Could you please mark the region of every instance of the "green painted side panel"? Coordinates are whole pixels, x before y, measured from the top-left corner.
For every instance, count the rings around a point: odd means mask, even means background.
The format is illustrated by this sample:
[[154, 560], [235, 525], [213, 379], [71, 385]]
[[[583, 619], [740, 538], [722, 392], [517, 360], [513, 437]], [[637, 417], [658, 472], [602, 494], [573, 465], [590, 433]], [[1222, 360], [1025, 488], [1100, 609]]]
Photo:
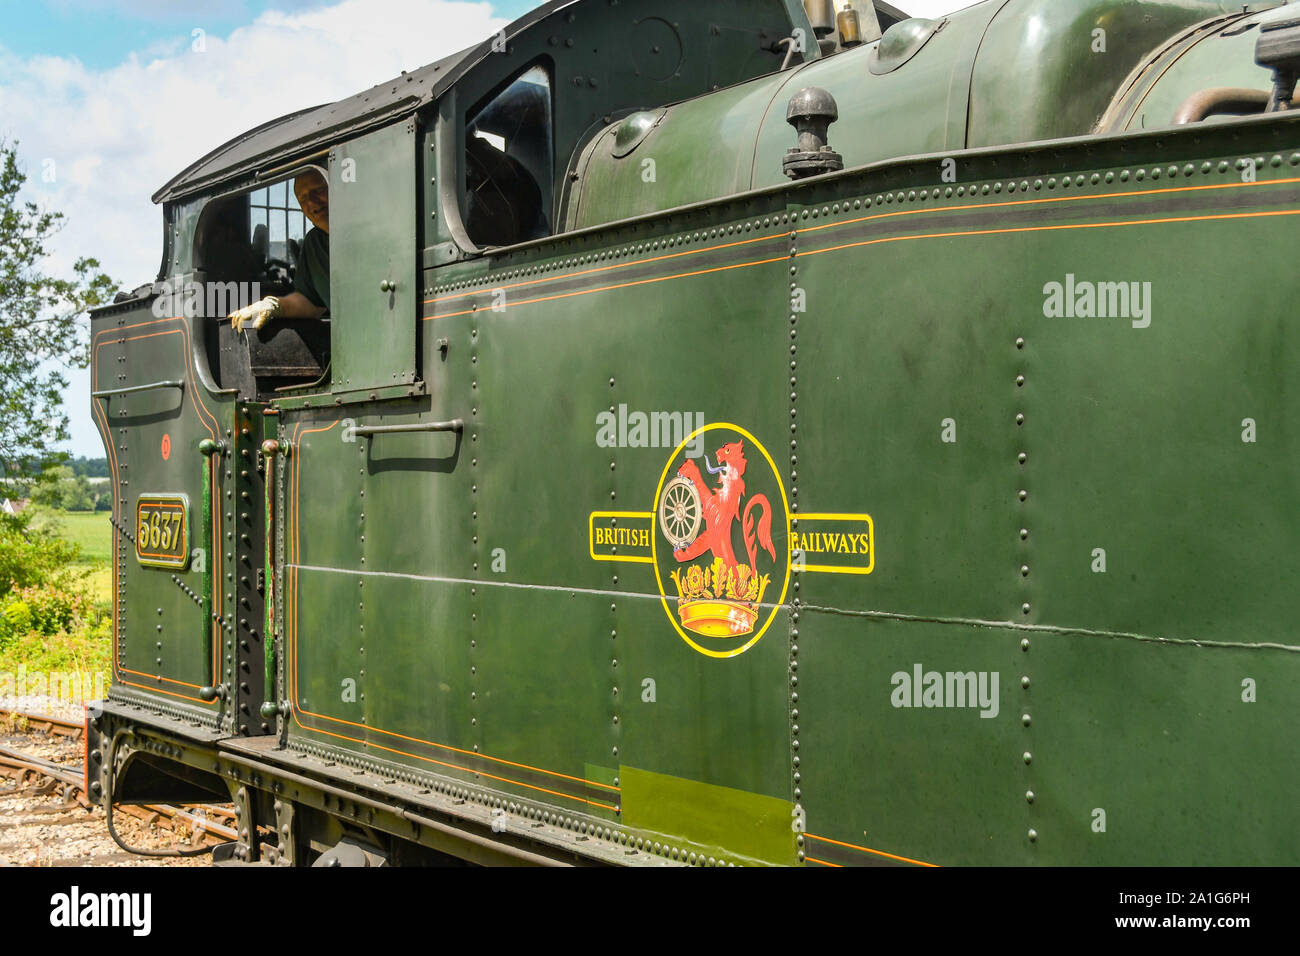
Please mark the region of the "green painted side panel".
[[[941, 865], [1027, 864], [1033, 861], [1026, 832], [1030, 820], [1024, 797], [1030, 776], [1021, 755], [1027, 747], [1027, 731], [1020, 725], [1019, 682], [1026, 655], [1020, 649], [1021, 634], [1009, 628], [892, 620], [806, 611], [800, 618], [798, 728], [802, 799], [807, 815], [806, 855], [813, 861], [843, 865], [908, 865], [908, 861]], [[964, 706], [935, 706], [940, 699], [925, 697], [925, 673], [943, 674], [943, 701]], [[947, 674], [975, 674], [975, 699], [968, 698], [966, 682], [958, 699], [956, 680], [949, 696]], [[912, 679], [919, 664], [923, 676], [920, 689]]]
[[[476, 721], [482, 753], [550, 772], [517, 775], [514, 768], [502, 768], [500, 775], [520, 780], [515, 789], [523, 795], [552, 802], [567, 809], [593, 812], [611, 817], [619, 801], [616, 790], [571, 784], [584, 780], [587, 764], [615, 764], [620, 728], [617, 722], [622, 702], [618, 699], [609, 628], [613, 615], [607, 597], [559, 591], [535, 592], [484, 586], [472, 602], [477, 617], [470, 627], [475, 645], [469, 653], [476, 672], [471, 676], [468, 706]], [[486, 781], [495, 786], [504, 781]]]
[[[658, 484], [678, 442], [703, 421], [734, 421], [780, 457], [789, 418], [783, 380], [790, 356], [783, 340], [790, 279], [785, 238], [779, 234], [742, 250], [714, 252], [707, 278], [681, 277], [692, 307], [674, 308], [655, 283], [620, 285], [578, 309], [570, 298], [523, 293], [503, 275], [507, 309], [473, 308], [478, 294], [452, 304], [434, 326], [449, 348], [429, 351], [429, 398], [349, 407], [356, 425], [459, 416], [467, 422], [459, 445], [451, 435], [378, 435], [346, 443], [342, 412], [285, 414], [302, 522], [329, 501], [330, 522], [299, 526], [297, 640], [298, 689], [332, 696], [322, 715], [367, 726], [346, 728], [301, 714], [291, 736], [426, 770], [432, 756], [500, 792], [614, 822], [622, 797], [608, 774], [587, 776], [589, 766], [617, 767], [626, 759], [647, 770], [780, 800], [787, 858], [792, 851], [786, 687], [788, 617], [778, 611], [759, 643], [735, 660], [712, 659], [691, 648], [672, 628], [677, 600], [661, 601], [651, 566], [592, 560], [589, 532], [592, 511], [653, 512]], [[674, 429], [618, 446], [601, 435], [601, 414], [635, 411], [675, 413]], [[731, 812], [721, 805], [678, 829], [679, 838], [705, 845]], [[768, 496], [781, 503], [781, 486], [756, 445], [747, 447], [755, 489], [766, 466]], [[364, 667], [365, 706], [339, 702], [338, 681]], [[680, 343], [662, 363], [645, 362], [667, 342]], [[642, 700], [644, 680], [655, 681], [658, 697]], [[711, 340], [692, 345], [706, 316]], [[440, 755], [429, 741], [467, 751]], [[716, 456], [707, 440], [692, 454]], [[718, 374], [726, 374], [726, 392], [719, 398]]]
[[[671, 775], [790, 801], [788, 650], [789, 614], [779, 612], [766, 632], [749, 650], [732, 659], [710, 659], [691, 647], [675, 629], [669, 615], [676, 614], [676, 593], [668, 582], [670, 600], [644, 599], [627, 602], [620, 616], [620, 634], [628, 634], [619, 659], [620, 676], [626, 688], [624, 746], [620, 757]], [[698, 839], [689, 828], [677, 831], [689, 839]], [[789, 811], [784, 822], [789, 830]]]
[[1226, 0], [1010, 0], [1001, 9], [984, 36], [971, 82], [968, 146], [975, 147], [1037, 141], [1084, 134], [1091, 131], [1130, 72], [1149, 54], [1181, 29], [1211, 17], [1240, 10], [1241, 4]]
[[709, 855], [720, 853], [719, 849], [758, 861], [790, 865], [795, 862], [795, 846], [792, 822], [794, 806], [787, 801], [642, 770], [624, 765], [620, 769], [627, 822], [640, 830], [674, 837], [685, 831], [693, 834], [692, 842]]
[[[1255, 218], [1211, 224], [1173, 223], [1160, 227], [1160, 242], [1136, 230], [1118, 230], [1106, 243], [1009, 241], [1024, 267], [1021, 280], [1009, 277], [1003, 288], [1011, 300], [1041, 301], [1045, 282], [1096, 279], [1149, 282], [1149, 328], [1131, 327], [1144, 319], [1051, 319], [1027, 313], [1021, 367], [1025, 376], [1023, 445], [1030, 458], [1020, 483], [1030, 494], [1023, 511], [1032, 535], [1027, 548], [1033, 604], [1053, 623], [1190, 640], [1294, 643], [1294, 565], [1286, 559], [1300, 534], [1299, 420], [1289, 411], [1300, 398], [1292, 375], [1300, 359], [1289, 286], [1277, 279], [1292, 269], [1288, 244], [1268, 240], [1275, 226]], [[1279, 193], [1300, 199], [1294, 187], [1276, 186], [1227, 196], [1204, 194], [1180, 216], [1262, 213]], [[1229, 249], [1253, 252], [1234, 261], [1234, 288], [1224, 287], [1215, 266]], [[1104, 573], [1098, 573], [1099, 549], [1104, 551]]]
[[[801, 233], [798, 282], [808, 293], [808, 312], [800, 317], [798, 386], [800, 460], [797, 487], [801, 512], [872, 515], [876, 557], [871, 574], [820, 573], [807, 576], [802, 597], [807, 603], [842, 608], [885, 608], [900, 613], [1006, 621], [1018, 604], [1013, 499], [1016, 392], [1015, 312], [1000, 307], [1005, 295], [982, 268], [934, 269], [931, 263], [961, 261], [970, 249], [960, 237], [886, 243], [859, 250], [835, 250], [844, 242], [930, 232], [937, 216], [909, 217], [846, 237], [847, 227]], [[811, 531], [836, 531], [846, 526], [817, 524]], [[808, 563], [819, 563], [824, 556], [809, 552]], [[862, 570], [865, 562], [843, 562]]]
[[[362, 642], [358, 646], [368, 692], [365, 711], [368, 724], [467, 751], [482, 741], [471, 726], [472, 701], [466, 687], [473, 683], [470, 669], [473, 653], [464, 635], [463, 623], [471, 602], [467, 587], [390, 578], [370, 577], [366, 578]], [[382, 746], [407, 750], [407, 742], [378, 734], [369, 739]], [[435, 748], [428, 756], [460, 764], [459, 758]]]
[[[1300, 660], [1294, 652], [1175, 646], [1125, 639], [1040, 635], [1027, 656], [1033, 686], [1024, 696], [1031, 708], [1032, 788], [1036, 797], [1029, 816], [1039, 835], [1034, 853], [1040, 862], [1059, 864], [1217, 866], [1243, 864], [1293, 866], [1300, 857], [1300, 830], [1294, 798], [1300, 778], [1291, 728], [1300, 699]], [[1254, 681], [1255, 702], [1243, 701], [1245, 680]]]
[[411, 277], [416, 263], [416, 137], [413, 120], [382, 128], [329, 151], [330, 194], [332, 386], [337, 391], [414, 382], [416, 372], [416, 287]]
[[[360, 736], [364, 728], [340, 723], [363, 724], [368, 704], [366, 679], [360, 632], [363, 591], [357, 578], [341, 581], [342, 576], [320, 571], [296, 570], [291, 590], [295, 591], [300, 614], [290, 632], [289, 671], [295, 707], [300, 713], [294, 718], [351, 737]], [[324, 641], [317, 636], [323, 633], [333, 634], [334, 640]]]

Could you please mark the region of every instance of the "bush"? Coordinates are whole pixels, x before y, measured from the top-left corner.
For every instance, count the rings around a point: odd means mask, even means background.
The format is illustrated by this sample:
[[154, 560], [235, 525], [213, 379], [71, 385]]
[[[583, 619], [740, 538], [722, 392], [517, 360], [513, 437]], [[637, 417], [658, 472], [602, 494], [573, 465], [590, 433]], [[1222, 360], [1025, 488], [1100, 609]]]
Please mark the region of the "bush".
[[22, 635], [30, 633], [47, 636], [74, 630], [81, 622], [89, 620], [94, 614], [87, 598], [80, 594], [65, 590], [55, 585], [45, 584], [14, 590], [3, 599], [3, 607], [0, 611], [0, 647], [6, 646]]
[[8, 646], [19, 636], [27, 633], [33, 629], [33, 618], [30, 607], [21, 600], [8, 600], [0, 613], [0, 648]]
[[54, 537], [55, 524], [42, 518], [38, 528], [34, 528], [31, 508], [16, 516], [0, 515], [0, 673], [15, 671], [25, 665], [30, 672], [87, 671], [111, 674], [111, 606], [97, 606], [88, 595], [87, 576], [91, 571], [71, 565], [80, 557], [80, 547]]
[[46, 531], [36, 531], [31, 528], [31, 513], [26, 511], [14, 516], [0, 513], [0, 597], [10, 591], [49, 583], [64, 589], [71, 589], [78, 578], [77, 572], [69, 565], [80, 557], [80, 549], [74, 544], [55, 538]]

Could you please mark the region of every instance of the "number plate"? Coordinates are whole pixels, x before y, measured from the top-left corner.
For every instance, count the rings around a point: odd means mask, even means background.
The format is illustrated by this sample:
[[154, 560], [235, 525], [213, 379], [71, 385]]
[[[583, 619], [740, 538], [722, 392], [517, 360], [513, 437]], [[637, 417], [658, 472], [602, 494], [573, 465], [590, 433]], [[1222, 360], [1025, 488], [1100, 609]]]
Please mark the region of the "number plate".
[[136, 552], [138, 562], [143, 565], [177, 569], [187, 567], [189, 559], [189, 520], [188, 499], [182, 495], [149, 495], [138, 498], [136, 525]]

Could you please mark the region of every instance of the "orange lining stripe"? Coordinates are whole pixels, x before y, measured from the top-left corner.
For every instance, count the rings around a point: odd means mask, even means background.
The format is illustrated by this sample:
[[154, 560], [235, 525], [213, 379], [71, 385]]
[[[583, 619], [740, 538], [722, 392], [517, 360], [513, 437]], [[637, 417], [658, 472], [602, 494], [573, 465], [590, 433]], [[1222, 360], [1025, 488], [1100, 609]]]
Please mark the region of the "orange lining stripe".
[[961, 205], [935, 206], [903, 211], [884, 213], [799, 228], [798, 232], [813, 232], [868, 221], [939, 212], [976, 210], [1119, 198], [1124, 199], [1140, 196], [1239, 188], [1268, 185], [1278, 185], [1300, 183], [1300, 176], [1281, 179], [1258, 181], [1251, 183], [1244, 182], [1176, 187], [1083, 195], [1073, 195]]
[[844, 868], [844, 865], [821, 860], [810, 856], [805, 856], [805, 861], [819, 864], [823, 866], [838, 868]]
[[574, 801], [615, 811], [615, 806], [529, 784], [505, 777], [498, 776], [482, 771], [473, 770], [440, 760], [386, 747], [382, 745], [335, 733], [314, 728], [303, 728], [341, 739], [350, 740], [368, 745], [391, 753], [408, 756], [431, 763], [468, 773], [484, 776], [492, 779], [569, 799]]
[[876, 238], [800, 252], [801, 257], [865, 246], [910, 240], [1057, 231], [1193, 222], [1245, 219], [1295, 215], [1300, 214], [1300, 209], [1261, 212], [1222, 214], [1142, 220], [1120, 221], [1099, 223], [1062, 224], [1032, 227], [1010, 227], [1002, 229], [978, 230]]
[[[298, 655], [296, 642], [297, 632], [297, 568], [292, 569], [291, 599], [291, 630], [290, 645], [293, 663], [291, 667], [295, 721], [300, 727], [355, 742], [370, 743], [361, 739], [303, 726], [296, 716], [299, 712], [326, 721], [369, 730], [396, 738], [498, 763], [569, 780], [615, 793], [621, 792], [619, 787], [571, 775], [423, 739], [309, 711], [298, 707], [297, 667]], [[300, 436], [328, 431], [337, 425], [336, 421], [327, 426], [302, 430], [295, 429], [294, 442], [298, 447], [294, 456], [294, 477], [292, 497], [293, 553], [295, 564], [300, 556], [299, 529], [299, 496], [302, 452]], [[469, 768], [436, 760], [371, 743], [371, 746], [450, 767], [466, 772], [475, 773], [549, 793], [554, 791]], [[564, 794], [560, 795], [604, 807], [608, 805]]]
[[[911, 240], [966, 237], [1101, 228], [1273, 217], [1300, 214], [1300, 210], [1276, 210], [1272, 211], [1163, 218], [1157, 219], [1071, 224], [946, 232], [883, 237], [798, 252], [795, 258], [835, 251]], [[593, 294], [635, 286], [787, 260], [793, 261], [788, 255], [701, 270], [664, 276], [590, 289], [586, 289], [506, 303], [501, 310], [563, 298]], [[425, 321], [447, 318], [474, 313], [481, 310], [470, 309], [454, 312], [425, 316]]]
[[[533, 298], [505, 304], [503, 308], [531, 304], [576, 296], [585, 295], [690, 277], [789, 260], [788, 254], [780, 256], [675, 274], [632, 281], [606, 286]], [[465, 315], [479, 310], [469, 309], [455, 312], [437, 314], [423, 317], [425, 321]]]
[[562, 279], [571, 278], [608, 271], [698, 254], [780, 238], [793, 230], [786, 230], [696, 249], [688, 249], [678, 252], [638, 259], [631, 261], [559, 274], [544, 278], [512, 283], [483, 289], [436, 297], [423, 300], [423, 304], [453, 300], [479, 294], [485, 291], [505, 290], [554, 282]]
[[[881, 213], [809, 226], [800, 226], [791, 222], [788, 228], [747, 239], [632, 260], [611, 265], [563, 273], [552, 276], [499, 286], [485, 286], [476, 290], [424, 299], [423, 304], [451, 301], [501, 289], [505, 290], [543, 284], [606, 271], [624, 269], [639, 265], [784, 237], [791, 232], [808, 233], [871, 221], [943, 212], [958, 212], [1024, 206], [1157, 195], [1300, 183], [1300, 176], [1265, 181], [1210, 184], [1094, 194], [1070, 195], [970, 204], [935, 206]], [[447, 317], [441, 314], [430, 318]]]
[[811, 833], [805, 833], [807, 837], [828, 843], [892, 859], [925, 867], [938, 868], [939, 865], [900, 856], [828, 838], [815, 835]]

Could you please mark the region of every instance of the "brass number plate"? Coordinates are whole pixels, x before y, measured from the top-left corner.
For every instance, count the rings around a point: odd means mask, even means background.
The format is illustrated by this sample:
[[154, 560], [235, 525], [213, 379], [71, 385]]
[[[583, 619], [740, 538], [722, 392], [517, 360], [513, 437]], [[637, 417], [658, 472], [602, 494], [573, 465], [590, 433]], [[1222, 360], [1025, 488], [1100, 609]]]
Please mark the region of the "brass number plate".
[[136, 555], [140, 564], [174, 569], [187, 567], [189, 559], [189, 526], [188, 501], [184, 496], [174, 495], [140, 496], [137, 503], [136, 528]]

